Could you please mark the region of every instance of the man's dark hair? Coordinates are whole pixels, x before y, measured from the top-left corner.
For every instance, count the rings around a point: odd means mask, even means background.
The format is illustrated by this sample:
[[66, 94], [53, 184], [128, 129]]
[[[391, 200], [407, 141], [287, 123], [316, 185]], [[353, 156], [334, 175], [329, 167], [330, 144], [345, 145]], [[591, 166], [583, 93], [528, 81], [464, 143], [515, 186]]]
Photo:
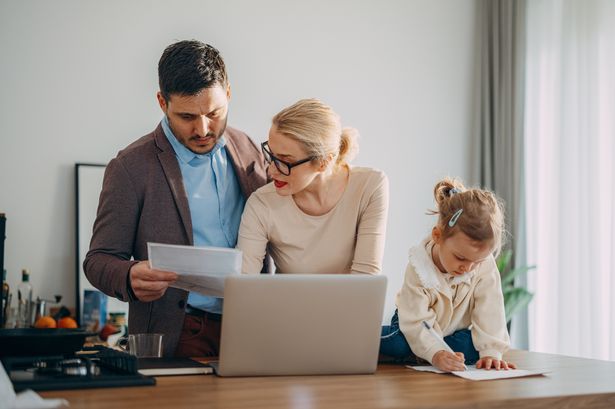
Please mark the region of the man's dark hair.
[[219, 85], [225, 88], [228, 84], [227, 75], [224, 62], [218, 50], [212, 46], [196, 40], [183, 40], [168, 46], [164, 51], [159, 61], [158, 67], [159, 83], [161, 94], [167, 102], [172, 94], [185, 95], [195, 95], [204, 88], [209, 88]]

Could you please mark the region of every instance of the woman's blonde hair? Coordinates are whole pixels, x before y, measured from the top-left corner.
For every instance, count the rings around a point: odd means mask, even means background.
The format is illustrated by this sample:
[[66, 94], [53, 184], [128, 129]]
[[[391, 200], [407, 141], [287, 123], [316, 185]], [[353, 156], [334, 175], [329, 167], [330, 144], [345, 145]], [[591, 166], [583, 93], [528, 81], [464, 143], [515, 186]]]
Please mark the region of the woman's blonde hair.
[[295, 140], [303, 145], [308, 156], [312, 156], [316, 160], [326, 160], [329, 156], [335, 159], [335, 165], [347, 165], [358, 152], [358, 131], [353, 128], [342, 128], [339, 116], [327, 105], [317, 99], [303, 99], [284, 109], [273, 117], [272, 123], [279, 132]]
[[491, 241], [493, 245], [493, 254], [497, 257], [505, 241], [505, 231], [504, 208], [503, 202], [492, 191], [477, 188], [467, 189], [458, 179], [446, 178], [436, 184], [434, 188], [434, 195], [438, 210], [432, 210], [428, 213], [438, 215], [437, 227], [441, 229], [444, 240], [460, 230], [472, 239], [481, 242]]

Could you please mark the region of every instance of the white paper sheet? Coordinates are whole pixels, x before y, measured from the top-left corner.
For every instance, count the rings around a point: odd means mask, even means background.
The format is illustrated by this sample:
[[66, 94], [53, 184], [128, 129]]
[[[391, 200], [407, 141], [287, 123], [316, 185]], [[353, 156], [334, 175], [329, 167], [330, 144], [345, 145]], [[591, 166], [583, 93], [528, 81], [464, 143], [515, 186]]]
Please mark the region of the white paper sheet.
[[14, 409], [53, 409], [67, 407], [69, 406], [69, 402], [64, 399], [43, 399], [42, 397], [32, 390], [26, 390], [19, 393], [16, 397]]
[[224, 289], [224, 279], [228, 276], [241, 274], [242, 252], [236, 249], [212, 247], [201, 247], [148, 243], [148, 254], [151, 268], [160, 270], [177, 272], [179, 278], [170, 286], [190, 291], [194, 291], [206, 295], [217, 297], [223, 297]]
[[5, 370], [2, 363], [0, 361], [0, 401], [5, 403], [6, 406], [0, 406], [0, 407], [5, 408], [14, 408], [15, 404], [16, 395], [13, 388], [12, 383]]
[[[490, 369], [492, 370], [477, 369], [475, 365], [469, 366], [467, 371], [453, 371], [452, 374], [466, 379], [478, 381], [483, 380], [488, 380], [503, 379], [541, 375], [548, 373], [548, 371], [540, 370], [508, 369], [510, 370], [498, 370]], [[406, 366], [409, 368], [419, 371], [430, 372], [442, 374], [447, 373], [433, 366]]]
[[31, 390], [26, 390], [16, 394], [14, 391], [11, 381], [1, 362], [0, 365], [0, 408], [5, 409], [51, 409], [69, 406], [68, 402], [64, 399], [43, 399], [35, 392]]

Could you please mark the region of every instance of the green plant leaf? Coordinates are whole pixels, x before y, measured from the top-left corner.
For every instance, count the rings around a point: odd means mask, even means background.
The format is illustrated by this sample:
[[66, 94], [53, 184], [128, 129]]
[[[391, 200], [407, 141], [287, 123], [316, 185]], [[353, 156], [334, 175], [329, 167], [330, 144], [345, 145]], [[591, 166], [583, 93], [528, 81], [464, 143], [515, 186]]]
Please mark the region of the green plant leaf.
[[523, 288], [508, 287], [503, 291], [504, 295], [504, 303], [505, 309], [506, 321], [509, 322], [514, 314], [521, 309], [527, 306], [532, 299], [533, 298], [533, 294]]
[[537, 267], [535, 266], [524, 266], [522, 267], [514, 268], [502, 275], [501, 279], [502, 281], [502, 285], [503, 287], [509, 284], [513, 284], [514, 279], [518, 276], [526, 272], [535, 268]]
[[512, 257], [513, 253], [511, 249], [507, 249], [502, 251], [496, 260], [496, 264], [501, 276], [501, 285], [504, 298], [505, 313], [507, 324], [514, 314], [529, 304], [533, 297], [533, 294], [524, 288], [514, 286], [514, 280], [519, 276], [535, 268], [537, 266], [524, 266], [511, 268]]
[[500, 273], [504, 273], [510, 263], [512, 256], [512, 250], [508, 249], [502, 251], [496, 260], [497, 268]]

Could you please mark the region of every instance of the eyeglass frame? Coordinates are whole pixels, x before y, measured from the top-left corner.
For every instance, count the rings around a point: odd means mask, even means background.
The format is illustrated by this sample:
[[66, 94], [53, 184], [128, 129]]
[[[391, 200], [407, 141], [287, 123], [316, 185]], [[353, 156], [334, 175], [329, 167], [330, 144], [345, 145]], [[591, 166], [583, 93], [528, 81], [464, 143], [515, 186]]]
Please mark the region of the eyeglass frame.
[[[267, 141], [261, 143], [261, 148], [263, 152], [266, 162], [270, 163], [274, 163], [277, 170], [281, 173], [286, 176], [290, 176], [292, 168], [302, 164], [313, 160], [317, 158], [316, 156], [311, 156], [307, 158], [294, 162], [288, 162], [281, 159], [273, 155]], [[286, 173], [280, 169], [279, 163], [284, 164], [288, 169], [288, 173]], [[266, 160], [268, 156], [271, 160]]]

